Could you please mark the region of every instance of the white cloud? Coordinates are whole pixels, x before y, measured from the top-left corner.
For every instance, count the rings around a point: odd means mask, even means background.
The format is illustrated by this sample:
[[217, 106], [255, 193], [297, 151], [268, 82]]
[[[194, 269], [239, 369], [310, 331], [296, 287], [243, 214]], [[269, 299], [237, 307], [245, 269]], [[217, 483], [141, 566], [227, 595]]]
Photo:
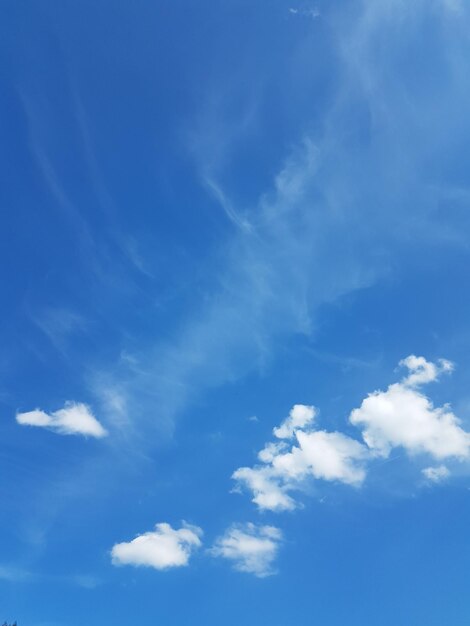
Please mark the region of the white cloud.
[[258, 459], [264, 464], [251, 467], [243, 467], [236, 470], [232, 476], [237, 482], [239, 487], [245, 487], [253, 493], [252, 501], [260, 508], [274, 511], [291, 510], [298, 506], [288, 492], [300, 489], [305, 481], [310, 478], [341, 482], [358, 487], [366, 477], [365, 463], [369, 455], [368, 449], [361, 443], [339, 432], [314, 431], [312, 425], [316, 412], [314, 406], [295, 405], [286, 420], [273, 432], [277, 437], [288, 438], [295, 437], [297, 445], [290, 445], [285, 441], [268, 443], [258, 454]]
[[238, 485], [238, 490], [242, 486], [250, 490], [253, 494], [252, 500], [260, 509], [265, 510], [277, 511], [292, 510], [297, 506], [294, 500], [288, 495], [287, 491], [288, 487], [275, 470], [270, 466], [256, 466], [252, 468], [248, 467], [243, 467], [238, 469], [233, 473], [232, 478], [236, 480]]
[[402, 383], [407, 386], [414, 387], [431, 382], [436, 381], [441, 373], [453, 371], [454, 366], [450, 361], [443, 359], [439, 359], [437, 363], [429, 362], [423, 357], [418, 357], [414, 355], [411, 355], [400, 361], [399, 365], [407, 368], [410, 373], [403, 379]]
[[436, 483], [442, 482], [444, 480], [449, 477], [450, 473], [449, 469], [445, 465], [441, 465], [436, 467], [428, 467], [422, 470], [422, 474], [430, 481]]
[[130, 542], [125, 542], [114, 545], [111, 551], [113, 565], [126, 565], [150, 567], [160, 570], [176, 567], [186, 566], [193, 551], [201, 546], [202, 530], [198, 527], [185, 524], [179, 529], [174, 529], [167, 523], [160, 523], [155, 525], [155, 530], [138, 536]]
[[107, 432], [95, 417], [88, 406], [82, 403], [67, 402], [63, 408], [50, 414], [38, 409], [32, 411], [16, 414], [16, 421], [21, 425], [26, 425], [46, 428], [63, 435], [76, 435], [76, 434], [98, 438], [106, 436]]
[[[315, 429], [314, 422], [317, 412], [314, 406], [294, 405], [287, 418], [272, 431], [278, 440], [269, 442], [258, 453], [259, 463], [251, 467], [239, 467], [231, 476], [237, 482], [236, 491], [246, 489], [252, 493], [252, 500], [261, 510], [284, 511], [295, 509], [298, 505], [291, 494], [304, 488], [309, 479], [334, 481], [357, 487], [363, 483], [374, 459], [388, 456], [393, 448], [402, 447], [411, 455], [423, 454], [438, 460], [454, 458], [461, 460], [470, 459], [470, 433], [464, 431], [459, 420], [448, 405], [434, 407], [430, 399], [421, 392], [419, 387], [438, 380], [439, 376], [453, 371], [453, 363], [444, 359], [431, 362], [420, 356], [410, 355], [398, 363], [409, 371], [399, 383], [391, 384], [386, 391], [375, 391], [364, 399], [360, 407], [352, 411], [349, 418], [351, 423], [361, 429], [365, 444], [340, 432], [330, 432]], [[446, 466], [424, 468], [422, 472], [429, 481], [437, 482], [447, 477], [450, 473]]]
[[410, 454], [426, 453], [437, 459], [454, 458], [465, 459], [470, 457], [470, 435], [461, 428], [460, 421], [447, 405], [440, 407], [434, 407], [430, 399], [415, 388], [420, 385], [437, 380], [440, 373], [453, 370], [450, 362], [442, 360], [437, 364], [428, 362], [422, 357], [412, 356], [400, 362], [410, 370], [410, 374], [399, 383], [391, 384], [386, 391], [377, 391], [371, 394], [364, 400], [359, 408], [352, 411], [350, 418], [351, 423], [363, 429], [363, 437], [368, 446], [378, 455], [387, 457], [393, 447], [402, 447]]
[[251, 523], [237, 525], [233, 525], [220, 537], [216, 541], [210, 552], [215, 556], [222, 557], [232, 561], [236, 570], [253, 574], [258, 577], [264, 577], [274, 574], [273, 563], [277, 555], [282, 535], [281, 531], [277, 528], [272, 526], [258, 526]]
[[[338, 481], [351, 485], [358, 485], [362, 483], [366, 474], [364, 467], [364, 463], [369, 453], [361, 443], [339, 432], [332, 432], [318, 431], [307, 433], [298, 430], [296, 434], [300, 448], [293, 448], [293, 452], [299, 450], [298, 455], [303, 457], [301, 462], [305, 464], [307, 472], [311, 473], [315, 478], [330, 481]], [[279, 456], [274, 462], [275, 468], [283, 463], [284, 456]]]
[[291, 410], [288, 417], [283, 421], [281, 425], [273, 430], [275, 437], [282, 439], [290, 439], [294, 434], [295, 430], [304, 428], [311, 425], [316, 415], [316, 411], [314, 407], [300, 404], [295, 404]]
[[267, 443], [263, 449], [258, 453], [258, 459], [264, 463], [271, 463], [279, 454], [284, 452], [289, 449], [289, 444], [283, 441], [281, 442], [271, 442]]

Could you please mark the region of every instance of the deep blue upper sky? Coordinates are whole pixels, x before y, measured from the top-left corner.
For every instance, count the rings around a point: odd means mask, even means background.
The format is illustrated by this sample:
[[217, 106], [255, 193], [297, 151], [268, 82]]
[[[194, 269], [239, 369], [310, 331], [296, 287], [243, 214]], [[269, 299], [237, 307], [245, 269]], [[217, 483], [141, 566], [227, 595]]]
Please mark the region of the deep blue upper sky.
[[[0, 495], [0, 619], [26, 626], [97, 626], [136, 622], [149, 626], [312, 626], [433, 626], [469, 624], [470, 420], [470, 176], [468, 165], [470, 134], [470, 11], [464, 0], [366, 0], [302, 2], [287, 0], [133, 0], [2, 0], [0, 7], [0, 295]], [[282, 438], [272, 433], [295, 405], [317, 406], [317, 416]], [[270, 461], [256, 458], [269, 441], [277, 446]], [[238, 468], [252, 468], [251, 478], [232, 479]], [[292, 498], [292, 510], [284, 510], [278, 498]], [[424, 361], [398, 363], [411, 354], [424, 357]], [[255, 499], [274, 496], [268, 507]]]

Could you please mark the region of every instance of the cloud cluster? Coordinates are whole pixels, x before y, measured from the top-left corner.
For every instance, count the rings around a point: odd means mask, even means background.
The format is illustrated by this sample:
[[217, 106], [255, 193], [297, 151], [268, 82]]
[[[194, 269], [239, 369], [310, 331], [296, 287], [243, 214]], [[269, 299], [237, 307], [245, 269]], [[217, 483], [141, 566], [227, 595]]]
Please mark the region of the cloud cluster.
[[50, 414], [38, 409], [31, 411], [16, 414], [16, 421], [21, 425], [25, 425], [46, 428], [62, 435], [82, 435], [97, 438], [101, 438], [107, 435], [107, 432], [93, 414], [88, 406], [82, 403], [67, 402], [64, 407]]
[[[252, 492], [252, 501], [260, 508], [274, 511], [293, 510], [297, 505], [290, 492], [301, 489], [309, 478], [334, 481], [357, 487], [363, 483], [369, 466], [378, 457], [387, 458], [393, 448], [402, 448], [407, 454], [440, 461], [446, 459], [465, 460], [470, 458], [470, 434], [463, 430], [460, 421], [447, 405], [437, 408], [419, 389], [422, 385], [437, 381], [441, 374], [451, 372], [454, 366], [448, 361], [429, 362], [423, 357], [411, 355], [398, 364], [408, 369], [408, 373], [400, 382], [392, 384], [384, 391], [376, 391], [368, 395], [359, 407], [350, 413], [349, 422], [360, 429], [363, 443], [342, 433], [314, 429], [315, 410], [313, 406], [295, 405], [283, 423], [272, 431], [278, 440], [268, 443], [258, 454], [259, 463], [253, 467], [241, 467], [232, 474], [239, 490], [245, 488]], [[442, 466], [423, 468], [423, 474], [430, 482], [439, 482], [450, 474], [448, 467]]]
[[295, 405], [288, 416], [279, 427], [274, 429], [274, 435], [282, 441], [267, 444], [257, 455], [262, 464], [252, 468], [246, 467], [238, 468], [232, 476], [237, 482], [239, 488], [247, 488], [253, 492], [253, 500], [260, 508], [274, 511], [291, 510], [298, 506], [288, 492], [301, 488], [304, 482], [309, 478], [340, 482], [350, 485], [360, 485], [364, 479], [366, 474], [364, 466], [369, 454], [367, 447], [361, 443], [339, 432], [330, 432], [314, 429], [313, 420], [316, 412], [313, 406]]
[[[201, 539], [203, 532], [201, 528], [183, 522], [182, 527], [176, 530], [168, 523], [157, 523], [154, 530], [137, 536], [132, 541], [115, 544], [111, 551], [112, 563], [117, 566], [126, 565], [164, 570], [172, 568], [187, 566], [192, 555], [202, 544]], [[228, 528], [223, 535], [216, 539], [215, 543], [207, 552], [210, 556], [225, 558], [232, 562], [236, 570], [253, 574], [259, 577], [265, 577], [274, 573], [273, 564], [278, 552], [282, 534], [279, 529], [271, 526], [259, 526], [252, 523], [235, 524]]]
[[[281, 424], [273, 429], [274, 440], [267, 443], [258, 454], [259, 463], [253, 467], [241, 467], [232, 474], [239, 488], [246, 488], [251, 491], [253, 500], [260, 509], [275, 511], [291, 510], [299, 506], [292, 496], [292, 492], [301, 490], [309, 479], [340, 482], [358, 488], [364, 481], [368, 470], [376, 459], [388, 457], [392, 448], [400, 447], [411, 456], [420, 455], [425, 459], [420, 472], [428, 484], [438, 483], [448, 478], [450, 471], [445, 464], [428, 465], [429, 460], [456, 459], [470, 459], [470, 434], [463, 430], [458, 419], [447, 406], [435, 408], [429, 398], [422, 393], [421, 386], [437, 381], [442, 374], [452, 372], [453, 364], [445, 360], [431, 362], [411, 354], [398, 364], [408, 371], [400, 382], [391, 384], [386, 390], [373, 392], [349, 415], [349, 422], [360, 429], [363, 442], [339, 432], [331, 432], [316, 428], [317, 409], [310, 405], [295, 404]], [[129, 542], [117, 543], [111, 551], [113, 565], [143, 566], [161, 570], [188, 565], [191, 556], [202, 544], [202, 529], [183, 522], [182, 528], [174, 529], [167, 523], [158, 523], [153, 531], [139, 535]], [[281, 530], [273, 525], [231, 524], [206, 553], [213, 557], [227, 559], [237, 571], [249, 573], [262, 578], [275, 573], [274, 564], [283, 538]]]
[[258, 577], [264, 577], [274, 574], [273, 563], [277, 555], [282, 535], [281, 531], [275, 527], [266, 525], [260, 526], [250, 523], [245, 524], [234, 524], [220, 537], [216, 541], [210, 552], [213, 556], [222, 557], [233, 562], [234, 568], [239, 571], [253, 574]]
[[189, 559], [194, 550], [201, 546], [202, 530], [198, 527], [185, 524], [179, 529], [174, 529], [167, 523], [160, 523], [155, 525], [155, 530], [138, 536], [131, 541], [115, 544], [111, 551], [113, 565], [128, 565], [149, 567], [160, 570], [188, 565]]

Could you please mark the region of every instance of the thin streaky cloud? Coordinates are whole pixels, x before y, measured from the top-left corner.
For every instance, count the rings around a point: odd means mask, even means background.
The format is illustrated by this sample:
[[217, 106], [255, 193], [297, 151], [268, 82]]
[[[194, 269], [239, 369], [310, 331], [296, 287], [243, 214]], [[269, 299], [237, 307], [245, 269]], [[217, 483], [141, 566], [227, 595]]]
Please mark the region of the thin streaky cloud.
[[247, 219], [243, 217], [236, 211], [234, 209], [232, 205], [225, 195], [220, 186], [213, 180], [209, 178], [205, 178], [205, 184], [210, 190], [230, 221], [236, 225], [239, 228], [245, 231], [251, 231], [253, 228]]

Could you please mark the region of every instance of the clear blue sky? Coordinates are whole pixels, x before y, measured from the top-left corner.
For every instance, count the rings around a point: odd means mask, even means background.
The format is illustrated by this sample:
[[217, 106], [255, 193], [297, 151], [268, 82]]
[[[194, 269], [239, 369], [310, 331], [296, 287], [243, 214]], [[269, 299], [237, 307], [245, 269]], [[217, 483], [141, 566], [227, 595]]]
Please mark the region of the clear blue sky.
[[290, 0], [59, 0], [2, 0], [0, 4], [0, 240], [1, 314], [0, 335], [0, 622], [18, 620], [18, 626], [95, 626], [137, 623], [147, 626], [365, 626], [467, 626], [470, 622], [470, 247], [470, 9], [465, 0], [322, 0], [296, 3]]

